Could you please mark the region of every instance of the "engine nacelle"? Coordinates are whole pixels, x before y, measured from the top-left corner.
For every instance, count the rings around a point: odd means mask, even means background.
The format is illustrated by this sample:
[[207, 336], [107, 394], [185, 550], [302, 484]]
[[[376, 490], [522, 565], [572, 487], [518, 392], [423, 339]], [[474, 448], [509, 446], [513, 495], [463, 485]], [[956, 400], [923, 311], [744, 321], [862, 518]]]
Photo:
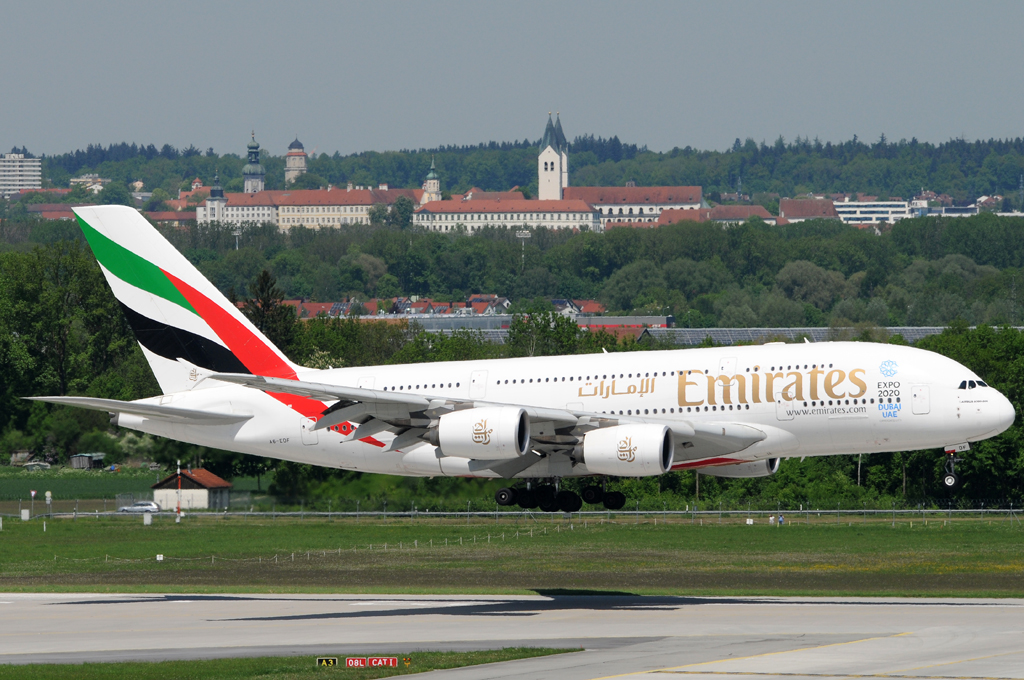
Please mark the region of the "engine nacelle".
[[716, 466], [699, 469], [700, 474], [705, 475], [724, 478], [750, 478], [770, 476], [776, 473], [780, 467], [781, 459], [775, 458], [758, 461], [722, 466]]
[[524, 409], [512, 406], [499, 406], [467, 409], [441, 415], [437, 433], [437, 443], [444, 455], [474, 459], [487, 460], [513, 459], [523, 455], [528, 451], [530, 439], [530, 426], [529, 419]]
[[647, 424], [628, 424], [594, 430], [585, 435], [582, 446], [582, 461], [591, 473], [628, 477], [652, 476], [663, 474], [671, 468], [674, 455], [674, 443], [671, 431], [665, 425]]

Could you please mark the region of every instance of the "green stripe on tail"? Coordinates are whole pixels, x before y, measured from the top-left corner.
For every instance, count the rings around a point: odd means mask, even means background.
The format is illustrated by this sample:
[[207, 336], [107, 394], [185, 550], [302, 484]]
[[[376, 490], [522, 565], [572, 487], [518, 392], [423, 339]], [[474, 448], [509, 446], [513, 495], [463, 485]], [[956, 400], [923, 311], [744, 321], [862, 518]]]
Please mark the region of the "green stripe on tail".
[[198, 315], [195, 309], [170, 281], [160, 268], [101, 234], [85, 222], [80, 216], [76, 215], [79, 224], [94, 254], [103, 267], [123, 281], [176, 304]]

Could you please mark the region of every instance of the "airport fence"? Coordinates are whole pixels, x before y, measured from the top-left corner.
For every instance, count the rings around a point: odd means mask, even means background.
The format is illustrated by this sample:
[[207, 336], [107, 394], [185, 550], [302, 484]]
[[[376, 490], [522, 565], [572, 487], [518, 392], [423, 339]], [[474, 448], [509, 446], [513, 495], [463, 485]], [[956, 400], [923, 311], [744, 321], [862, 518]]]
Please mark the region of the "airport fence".
[[[1011, 504], [1007, 507], [971, 508], [907, 508], [873, 509], [863, 508], [842, 509], [803, 508], [768, 510], [694, 507], [687, 510], [587, 510], [569, 513], [504, 508], [482, 511], [399, 511], [377, 510], [358, 511], [284, 510], [182, 510], [182, 518], [188, 521], [213, 521], [231, 518], [246, 520], [387, 522], [392, 521], [458, 523], [528, 523], [590, 520], [624, 522], [704, 525], [725, 524], [777, 524], [806, 525], [886, 523], [896, 524], [936, 521], [950, 522], [999, 521], [1022, 527], [1022, 509]], [[0, 503], [0, 516], [18, 520], [26, 509], [30, 519], [47, 518], [81, 519], [118, 518], [139, 518], [140, 513], [127, 513], [108, 506], [101, 509], [99, 501], [70, 506], [70, 502], [34, 505], [24, 504], [13, 513], [9, 503]], [[151, 514], [157, 518], [175, 518], [176, 512], [170, 510]]]

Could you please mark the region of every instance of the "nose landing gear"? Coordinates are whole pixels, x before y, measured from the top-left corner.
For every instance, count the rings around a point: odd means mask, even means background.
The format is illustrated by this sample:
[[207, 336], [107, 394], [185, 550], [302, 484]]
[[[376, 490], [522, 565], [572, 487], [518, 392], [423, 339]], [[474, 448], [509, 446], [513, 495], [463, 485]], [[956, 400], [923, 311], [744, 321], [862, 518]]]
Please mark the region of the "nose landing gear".
[[944, 487], [949, 491], [953, 491], [959, 488], [961, 484], [960, 478], [955, 472], [955, 464], [963, 459], [956, 455], [956, 451], [947, 451], [947, 458], [945, 464], [945, 471], [941, 480]]

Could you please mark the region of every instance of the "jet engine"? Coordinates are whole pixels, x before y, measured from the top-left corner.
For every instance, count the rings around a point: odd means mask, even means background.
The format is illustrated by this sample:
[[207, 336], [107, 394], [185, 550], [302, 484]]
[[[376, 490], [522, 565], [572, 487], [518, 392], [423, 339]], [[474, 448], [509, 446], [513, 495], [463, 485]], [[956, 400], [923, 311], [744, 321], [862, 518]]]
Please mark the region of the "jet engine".
[[628, 424], [594, 430], [586, 434], [581, 447], [577, 447], [576, 455], [582, 454], [582, 461], [591, 473], [630, 477], [661, 475], [671, 469], [674, 453], [674, 444], [671, 431], [665, 425], [647, 424]]
[[524, 409], [512, 406], [497, 406], [459, 410], [441, 416], [434, 443], [440, 447], [443, 455], [483, 460], [513, 459], [523, 455], [528, 451], [530, 440], [530, 426], [529, 419]]
[[724, 478], [749, 478], [770, 476], [776, 473], [780, 466], [781, 459], [774, 458], [753, 462], [703, 468], [699, 470], [700, 474], [705, 475]]

